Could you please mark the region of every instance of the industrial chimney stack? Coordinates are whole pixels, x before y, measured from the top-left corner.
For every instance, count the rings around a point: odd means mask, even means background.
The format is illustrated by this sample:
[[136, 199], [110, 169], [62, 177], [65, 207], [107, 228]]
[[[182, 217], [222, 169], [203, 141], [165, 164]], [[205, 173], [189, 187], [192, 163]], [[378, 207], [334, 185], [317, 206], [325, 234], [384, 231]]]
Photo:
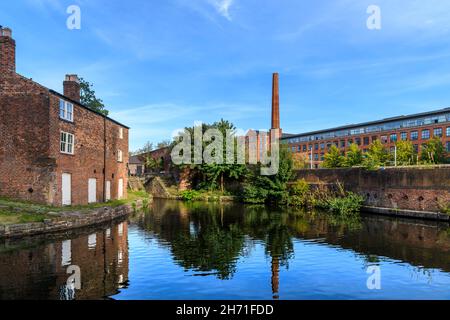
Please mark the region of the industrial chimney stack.
[[274, 73], [273, 75], [272, 92], [272, 110], [271, 125], [271, 129], [280, 129], [280, 135], [281, 133], [280, 123], [279, 102], [279, 77], [278, 73]]
[[0, 74], [10, 72], [16, 72], [16, 64], [15, 60], [16, 56], [15, 53], [16, 45], [15, 41], [12, 37], [12, 30], [9, 28], [5, 28], [0, 26]]

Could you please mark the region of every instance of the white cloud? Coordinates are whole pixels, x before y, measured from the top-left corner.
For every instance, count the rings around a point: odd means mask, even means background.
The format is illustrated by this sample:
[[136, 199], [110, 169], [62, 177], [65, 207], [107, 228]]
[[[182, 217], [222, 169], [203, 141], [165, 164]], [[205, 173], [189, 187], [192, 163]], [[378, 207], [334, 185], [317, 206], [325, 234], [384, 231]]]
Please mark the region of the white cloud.
[[218, 13], [230, 21], [232, 20], [232, 19], [229, 12], [230, 8], [233, 4], [234, 0], [208, 0], [215, 8]]

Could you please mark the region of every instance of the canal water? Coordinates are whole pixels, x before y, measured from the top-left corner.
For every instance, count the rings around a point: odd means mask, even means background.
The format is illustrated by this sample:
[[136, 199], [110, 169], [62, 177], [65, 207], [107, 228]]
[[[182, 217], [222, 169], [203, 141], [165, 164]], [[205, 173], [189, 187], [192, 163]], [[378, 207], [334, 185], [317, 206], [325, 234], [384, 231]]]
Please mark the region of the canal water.
[[[450, 226], [444, 223], [399, 219], [362, 214], [360, 219], [338, 220], [320, 212], [307, 213], [303, 211], [271, 209], [259, 206], [246, 206], [235, 204], [184, 203], [176, 201], [155, 200], [146, 212], [137, 212], [126, 220], [72, 232], [14, 240], [3, 240], [0, 244], [0, 299], [320, 299], [450, 299]], [[81, 288], [77, 289], [71, 281], [74, 270], [79, 270]]]

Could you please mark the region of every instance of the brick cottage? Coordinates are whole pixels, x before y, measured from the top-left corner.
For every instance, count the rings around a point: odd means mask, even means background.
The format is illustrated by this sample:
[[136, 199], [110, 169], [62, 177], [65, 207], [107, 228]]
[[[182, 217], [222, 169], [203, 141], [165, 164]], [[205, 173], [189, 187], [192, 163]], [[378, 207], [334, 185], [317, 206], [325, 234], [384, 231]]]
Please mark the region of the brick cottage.
[[102, 114], [92, 110], [80, 103], [80, 84], [76, 75], [67, 75], [63, 84], [65, 94], [60, 94], [16, 73], [15, 58], [15, 41], [9, 28], [0, 28], [0, 196], [54, 205], [78, 205], [123, 198], [127, 197], [128, 134], [129, 128]]

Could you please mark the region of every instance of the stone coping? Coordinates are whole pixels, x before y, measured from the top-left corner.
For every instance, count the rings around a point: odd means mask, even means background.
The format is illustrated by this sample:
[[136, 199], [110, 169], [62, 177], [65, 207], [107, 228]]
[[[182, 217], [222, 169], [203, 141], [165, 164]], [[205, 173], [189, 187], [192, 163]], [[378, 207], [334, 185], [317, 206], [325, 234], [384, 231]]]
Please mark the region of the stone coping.
[[[117, 219], [129, 215], [134, 209], [131, 203], [115, 207], [103, 207], [94, 209], [88, 212], [81, 212], [77, 211], [71, 212], [65, 212], [55, 215], [55, 219], [45, 219], [44, 222], [39, 222], [4, 225], [0, 225], [0, 238], [12, 238], [56, 232], [74, 229], [99, 224]], [[136, 208], [142, 208], [142, 200], [136, 200]]]
[[412, 218], [417, 219], [434, 220], [450, 222], [450, 215], [444, 213], [440, 213], [428, 211], [421, 211], [404, 209], [392, 208], [377, 207], [369, 206], [363, 206], [361, 210], [364, 212], [377, 214], [390, 216]]

